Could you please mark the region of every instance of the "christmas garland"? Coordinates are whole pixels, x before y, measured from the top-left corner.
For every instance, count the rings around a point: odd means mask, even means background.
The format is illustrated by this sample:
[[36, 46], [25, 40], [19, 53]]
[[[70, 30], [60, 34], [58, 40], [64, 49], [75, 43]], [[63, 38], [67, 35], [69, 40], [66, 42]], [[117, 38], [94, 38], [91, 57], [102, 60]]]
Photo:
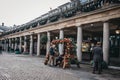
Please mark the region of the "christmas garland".
[[61, 43], [59, 44], [66, 43], [70, 43], [71, 41], [71, 39], [67, 38], [63, 38], [65, 39], [61, 39], [53, 40], [52, 43], [54, 44], [58, 44]]

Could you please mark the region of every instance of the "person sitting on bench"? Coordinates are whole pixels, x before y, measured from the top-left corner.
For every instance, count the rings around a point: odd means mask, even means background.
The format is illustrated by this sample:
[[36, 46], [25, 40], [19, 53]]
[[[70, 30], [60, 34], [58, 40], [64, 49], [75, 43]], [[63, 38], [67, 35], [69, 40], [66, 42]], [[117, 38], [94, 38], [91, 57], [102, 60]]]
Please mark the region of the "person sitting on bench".
[[60, 67], [61, 62], [62, 64], [64, 54], [60, 55], [56, 58], [56, 65], [55, 66], [59, 65]]

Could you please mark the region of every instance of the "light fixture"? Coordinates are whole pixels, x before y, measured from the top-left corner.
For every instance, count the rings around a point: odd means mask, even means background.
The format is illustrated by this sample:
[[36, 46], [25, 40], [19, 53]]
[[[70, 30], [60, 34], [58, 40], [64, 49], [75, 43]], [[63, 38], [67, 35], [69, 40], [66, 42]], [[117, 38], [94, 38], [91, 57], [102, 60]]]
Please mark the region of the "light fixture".
[[116, 34], [120, 34], [120, 25], [118, 25], [117, 29], [115, 31]]
[[55, 37], [55, 39], [58, 39], [58, 37]]
[[93, 24], [89, 24], [93, 27], [95, 25]]

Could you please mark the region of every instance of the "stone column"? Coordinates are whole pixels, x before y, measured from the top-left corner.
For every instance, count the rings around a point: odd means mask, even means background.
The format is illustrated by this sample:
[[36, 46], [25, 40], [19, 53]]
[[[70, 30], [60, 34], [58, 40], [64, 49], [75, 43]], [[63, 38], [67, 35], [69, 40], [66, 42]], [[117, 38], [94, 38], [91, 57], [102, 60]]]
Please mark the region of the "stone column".
[[37, 37], [38, 35], [37, 40], [37, 56], [40, 56], [40, 33], [38, 33]]
[[7, 53], [9, 50], [9, 38], [7, 41]]
[[26, 43], [27, 36], [24, 36], [24, 53], [28, 52], [27, 51], [27, 41]]
[[13, 39], [14, 41], [13, 48], [15, 51], [15, 38]]
[[[64, 44], [59, 44], [59, 53], [62, 54], [63, 54], [64, 48]], [[64, 33], [63, 29], [60, 29], [59, 38], [60, 39], [64, 39]]]
[[108, 63], [109, 53], [109, 23], [108, 22], [104, 22], [103, 25], [103, 60], [107, 63]]
[[12, 41], [12, 47], [11, 45], [12, 49], [14, 49], [13, 46], [14, 46], [13, 42], [13, 38], [11, 39]]
[[19, 47], [20, 52], [22, 52], [22, 37], [19, 37], [20, 40]]
[[48, 30], [47, 35], [48, 40], [47, 43], [47, 55], [49, 53], [50, 45], [50, 32]]
[[37, 25], [38, 26], [40, 26], [39, 21]]
[[8, 40], [6, 38], [5, 43], [5, 50], [7, 53], [8, 47]]
[[6, 39], [6, 44], [5, 47], [7, 53], [8, 50], [8, 39]]
[[9, 47], [11, 47], [11, 39], [9, 39]]
[[34, 54], [33, 53], [33, 35], [30, 35], [30, 55]]
[[7, 51], [7, 46], [6, 48], [7, 44], [5, 39], [4, 50], [5, 51]]
[[83, 27], [79, 26], [77, 28], [77, 57], [78, 61], [82, 61], [82, 28]]
[[11, 39], [9, 39], [9, 48], [8, 46], [10, 52], [11, 48]]
[[15, 40], [15, 51], [17, 47], [17, 41], [16, 43], [17, 39], [16, 37]]

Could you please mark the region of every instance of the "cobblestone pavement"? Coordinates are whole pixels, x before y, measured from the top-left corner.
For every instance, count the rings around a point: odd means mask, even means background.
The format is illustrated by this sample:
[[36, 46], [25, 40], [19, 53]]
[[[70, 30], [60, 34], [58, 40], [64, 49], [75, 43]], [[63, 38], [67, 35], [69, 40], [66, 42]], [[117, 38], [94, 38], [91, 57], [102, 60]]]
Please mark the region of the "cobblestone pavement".
[[[87, 69], [85, 68], [89, 66], [87, 66], [81, 65], [81, 69], [75, 67], [77, 66], [72, 66], [72, 68], [66, 69], [64, 69], [56, 67], [50, 67], [43, 64], [44, 60], [44, 58], [37, 57], [33, 56], [25, 55], [19, 55], [8, 53], [10, 54], [3, 53], [5, 54], [0, 55], [0, 80], [120, 80], [120, 76], [116, 76], [109, 74], [106, 72], [104, 73], [103, 71], [102, 75], [94, 74], [91, 73], [91, 68]], [[120, 74], [120, 73], [116, 73], [116, 74]]]

